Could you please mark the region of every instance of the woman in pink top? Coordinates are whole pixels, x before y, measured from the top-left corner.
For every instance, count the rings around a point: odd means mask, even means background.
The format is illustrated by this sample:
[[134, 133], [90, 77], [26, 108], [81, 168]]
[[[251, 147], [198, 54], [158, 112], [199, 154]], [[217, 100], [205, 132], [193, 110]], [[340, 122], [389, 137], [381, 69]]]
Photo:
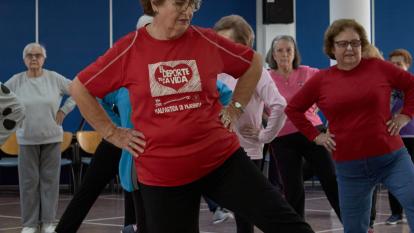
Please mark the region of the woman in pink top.
[[[402, 205], [405, 210], [410, 228], [414, 230], [414, 166], [399, 134], [400, 130], [411, 120], [414, 114], [414, 76], [388, 62], [375, 58], [367, 59], [361, 58], [361, 54], [369, 43], [364, 27], [353, 19], [340, 19], [333, 22], [325, 32], [324, 43], [324, 51], [331, 58], [337, 61], [336, 65], [320, 71], [312, 77], [290, 101], [285, 112], [299, 130], [309, 139], [333, 152], [338, 182], [341, 213], [345, 233], [357, 233], [368, 232], [372, 192], [376, 184], [383, 183]], [[324, 113], [329, 122], [329, 133], [320, 133], [303, 114], [315, 102]], [[404, 94], [404, 104], [400, 113], [392, 114], [390, 110], [390, 97], [393, 89], [401, 90]]]
[[[280, 94], [266, 69], [263, 69], [261, 76], [254, 92], [251, 98], [240, 117], [235, 123], [234, 128], [240, 142], [241, 146], [256, 166], [260, 168], [263, 157], [263, 147], [264, 143], [270, 143], [276, 136], [283, 126], [286, 118], [284, 111], [286, 105], [286, 101]], [[254, 37], [254, 33], [251, 27], [241, 16], [235, 15], [230, 15], [222, 18], [215, 24], [214, 29], [218, 34], [235, 42], [251, 47], [253, 47]], [[254, 233], [254, 225], [240, 215], [236, 214], [237, 233]], [[234, 90], [238, 81], [230, 75], [222, 73], [218, 75], [218, 79], [224, 82], [230, 89]], [[268, 121], [266, 127], [262, 127], [262, 116], [265, 108], [269, 113]]]
[[[303, 175], [303, 166], [304, 160], [311, 166], [314, 173], [319, 179], [329, 201], [339, 218], [340, 216], [337, 185], [334, 166], [331, 158], [327, 150], [322, 146], [317, 145], [308, 139], [301, 133], [298, 130], [288, 118], [285, 124], [281, 131], [271, 143], [271, 169], [269, 169], [269, 177], [275, 176], [276, 172], [274, 158], [278, 162], [276, 163], [282, 179], [283, 189], [287, 200], [300, 215], [304, 218], [304, 209], [305, 199]], [[306, 66], [300, 66], [300, 55], [293, 37], [286, 35], [282, 35], [275, 38], [272, 42], [272, 47], [268, 52], [266, 60], [270, 67], [270, 73], [277, 87], [288, 103], [294, 94], [298, 92], [307, 80], [315, 74], [319, 70]], [[325, 130], [317, 114], [317, 107], [314, 105], [306, 111], [306, 118], [321, 131]]]

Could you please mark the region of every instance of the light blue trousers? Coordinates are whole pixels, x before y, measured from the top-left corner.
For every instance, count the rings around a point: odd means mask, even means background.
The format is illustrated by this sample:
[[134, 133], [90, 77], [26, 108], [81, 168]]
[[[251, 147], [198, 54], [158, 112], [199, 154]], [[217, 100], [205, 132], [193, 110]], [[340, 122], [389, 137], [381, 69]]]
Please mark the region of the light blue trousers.
[[405, 210], [410, 228], [414, 230], [414, 166], [408, 153], [405, 147], [401, 149], [381, 156], [358, 160], [342, 162], [336, 162], [337, 177], [339, 188], [339, 195], [341, 214], [345, 233], [366, 233], [368, 229], [370, 216], [372, 192], [376, 184], [383, 183], [389, 190], [399, 201]]

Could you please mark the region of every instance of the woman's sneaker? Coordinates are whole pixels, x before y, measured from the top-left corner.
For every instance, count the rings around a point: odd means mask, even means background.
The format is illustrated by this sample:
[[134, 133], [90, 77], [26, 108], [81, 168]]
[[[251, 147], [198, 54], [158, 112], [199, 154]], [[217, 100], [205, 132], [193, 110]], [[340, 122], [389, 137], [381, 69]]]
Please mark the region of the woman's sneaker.
[[218, 224], [228, 220], [230, 218], [234, 218], [233, 214], [227, 210], [219, 207], [220, 208], [217, 208], [213, 215], [213, 224]]
[[398, 214], [394, 214], [392, 215], [386, 220], [386, 224], [389, 225], [394, 225], [400, 223], [402, 223], [403, 222], [402, 215]]
[[23, 227], [21, 233], [38, 233], [38, 227]]
[[121, 233], [138, 233], [136, 224], [130, 224], [132, 225], [125, 226], [121, 231]]
[[53, 223], [43, 223], [41, 227], [41, 233], [54, 233], [55, 231], [56, 225]]

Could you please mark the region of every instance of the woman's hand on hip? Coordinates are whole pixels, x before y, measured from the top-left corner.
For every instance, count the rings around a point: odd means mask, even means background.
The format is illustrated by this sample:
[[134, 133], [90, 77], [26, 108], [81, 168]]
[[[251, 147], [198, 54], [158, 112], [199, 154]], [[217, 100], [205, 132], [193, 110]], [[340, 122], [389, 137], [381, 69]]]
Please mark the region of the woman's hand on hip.
[[245, 138], [251, 139], [257, 141], [259, 140], [259, 136], [261, 129], [259, 129], [253, 126], [254, 125], [247, 124], [249, 125], [244, 125], [240, 130], [240, 134]]
[[224, 127], [228, 129], [232, 132], [234, 131], [235, 123], [237, 121], [241, 114], [238, 110], [231, 106], [229, 106], [227, 107], [222, 109], [220, 116], [221, 122], [223, 123]]
[[118, 147], [126, 150], [131, 153], [134, 157], [138, 157], [139, 155], [143, 153], [146, 145], [145, 137], [143, 133], [139, 131], [131, 129], [125, 128], [117, 127], [111, 135], [105, 138], [105, 140], [109, 141], [109, 142]]
[[313, 140], [317, 145], [324, 146], [331, 154], [332, 152], [332, 151], [336, 150], [336, 144], [334, 140], [335, 135], [331, 134], [328, 129], [326, 133], [321, 133]]
[[386, 124], [388, 127], [388, 132], [389, 132], [391, 136], [399, 135], [400, 130], [405, 126], [411, 121], [410, 117], [404, 114], [395, 114], [392, 119], [387, 122]]
[[57, 124], [58, 125], [62, 125], [65, 117], [66, 115], [63, 111], [59, 110], [56, 114], [56, 116], [55, 120]]

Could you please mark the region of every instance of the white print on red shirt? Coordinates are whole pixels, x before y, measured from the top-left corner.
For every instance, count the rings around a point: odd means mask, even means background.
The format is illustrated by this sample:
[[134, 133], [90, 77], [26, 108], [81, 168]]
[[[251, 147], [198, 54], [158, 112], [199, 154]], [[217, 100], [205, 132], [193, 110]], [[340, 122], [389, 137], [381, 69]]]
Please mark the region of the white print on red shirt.
[[[201, 104], [199, 96], [196, 92], [201, 92], [202, 88], [200, 77], [195, 60], [179, 60], [175, 61], [159, 62], [154, 64], [150, 64], [149, 66], [150, 88], [152, 97], [159, 97], [155, 99], [155, 113], [161, 114], [186, 110], [190, 109], [199, 108]], [[177, 94], [181, 94], [184, 93], [192, 93], [185, 96], [174, 96]], [[169, 98], [161, 98], [161, 97], [168, 97]]]

